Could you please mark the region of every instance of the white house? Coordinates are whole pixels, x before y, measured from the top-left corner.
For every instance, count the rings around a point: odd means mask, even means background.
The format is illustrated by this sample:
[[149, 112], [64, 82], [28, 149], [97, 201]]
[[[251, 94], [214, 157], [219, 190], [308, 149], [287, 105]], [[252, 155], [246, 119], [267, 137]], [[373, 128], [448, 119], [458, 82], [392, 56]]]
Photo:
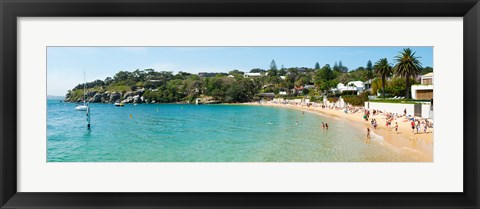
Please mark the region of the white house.
[[411, 87], [411, 95], [413, 99], [422, 100], [429, 100], [433, 98], [433, 76], [434, 76], [433, 72], [421, 76], [420, 81], [421, 79], [421, 84], [413, 85]]
[[337, 84], [337, 88], [332, 88], [332, 91], [337, 91], [341, 93], [342, 93], [345, 91], [352, 91], [357, 93], [358, 94], [363, 91], [365, 90], [364, 85], [365, 84], [361, 81], [353, 81], [349, 82], [345, 85], [342, 83]]
[[244, 76], [244, 78], [255, 77], [260, 77], [263, 75], [260, 73], [245, 73]]

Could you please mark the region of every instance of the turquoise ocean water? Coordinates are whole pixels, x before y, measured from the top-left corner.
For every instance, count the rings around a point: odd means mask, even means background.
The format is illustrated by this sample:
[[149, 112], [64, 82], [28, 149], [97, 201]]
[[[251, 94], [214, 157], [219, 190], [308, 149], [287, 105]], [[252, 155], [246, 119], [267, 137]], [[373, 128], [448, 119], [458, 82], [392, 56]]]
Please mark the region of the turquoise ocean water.
[[[91, 104], [91, 130], [87, 130], [85, 112], [74, 110], [75, 104], [61, 102], [57, 100], [47, 100], [47, 162], [54, 162], [365, 162], [388, 161], [412, 161], [378, 143], [365, 143], [365, 130], [349, 121], [344, 121], [306, 112], [284, 108], [238, 105], [191, 105], [169, 104], [143, 104], [135, 105], [127, 104], [123, 107], [116, 107], [112, 104]], [[321, 122], [327, 122], [330, 127], [328, 131], [322, 131]]]

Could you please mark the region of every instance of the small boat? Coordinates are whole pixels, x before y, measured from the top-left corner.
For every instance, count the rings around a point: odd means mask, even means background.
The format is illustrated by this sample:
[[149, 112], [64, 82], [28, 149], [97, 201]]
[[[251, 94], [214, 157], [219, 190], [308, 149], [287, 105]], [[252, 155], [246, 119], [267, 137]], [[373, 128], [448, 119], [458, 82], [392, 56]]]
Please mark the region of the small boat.
[[88, 107], [88, 104], [86, 104], [85, 101], [83, 105], [77, 105], [75, 108], [75, 110], [80, 111], [87, 111]]
[[119, 101], [117, 101], [113, 104], [116, 106], [124, 106], [124, 103]]

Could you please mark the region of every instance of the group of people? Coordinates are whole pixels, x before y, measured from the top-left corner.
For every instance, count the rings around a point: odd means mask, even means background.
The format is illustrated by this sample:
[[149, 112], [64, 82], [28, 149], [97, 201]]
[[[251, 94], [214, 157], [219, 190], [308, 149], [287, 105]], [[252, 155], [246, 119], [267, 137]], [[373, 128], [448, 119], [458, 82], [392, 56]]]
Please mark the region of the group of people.
[[369, 120], [370, 115], [370, 111], [366, 109], [364, 110], [364, 114], [363, 118], [367, 121]]
[[373, 118], [371, 121], [371, 125], [375, 128], [373, 129], [376, 129], [378, 124], [377, 123], [376, 119]]
[[365, 108], [361, 107], [348, 106], [344, 108], [344, 112], [348, 114], [349, 113], [353, 114], [363, 110]]
[[326, 123], [322, 122], [322, 128], [328, 130], [328, 126], [329, 128], [328, 123]]
[[427, 119], [420, 121], [422, 120], [415, 119], [417, 120], [413, 119], [415, 120], [411, 120], [412, 133], [415, 133], [415, 129], [416, 129], [416, 133], [418, 134], [422, 132], [422, 128], [424, 133], [427, 133], [428, 128], [431, 128], [432, 126], [431, 122]]

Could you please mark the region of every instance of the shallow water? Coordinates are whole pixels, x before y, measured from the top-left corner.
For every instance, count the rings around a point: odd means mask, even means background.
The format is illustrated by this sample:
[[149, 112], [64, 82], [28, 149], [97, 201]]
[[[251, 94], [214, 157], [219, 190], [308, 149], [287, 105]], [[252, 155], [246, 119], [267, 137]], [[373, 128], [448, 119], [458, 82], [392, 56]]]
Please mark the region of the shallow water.
[[[123, 107], [116, 107], [112, 104], [91, 104], [91, 130], [87, 130], [85, 112], [75, 111], [75, 104], [63, 103], [58, 100], [48, 100], [47, 123], [47, 162], [54, 162], [366, 162], [389, 161], [415, 161], [407, 156], [402, 155], [375, 142], [365, 143], [365, 131], [351, 122], [320, 116], [316, 114], [285, 108], [239, 105], [191, 105], [169, 104], [143, 104], [135, 105], [127, 104]], [[322, 130], [321, 121], [329, 124], [329, 130]]]

